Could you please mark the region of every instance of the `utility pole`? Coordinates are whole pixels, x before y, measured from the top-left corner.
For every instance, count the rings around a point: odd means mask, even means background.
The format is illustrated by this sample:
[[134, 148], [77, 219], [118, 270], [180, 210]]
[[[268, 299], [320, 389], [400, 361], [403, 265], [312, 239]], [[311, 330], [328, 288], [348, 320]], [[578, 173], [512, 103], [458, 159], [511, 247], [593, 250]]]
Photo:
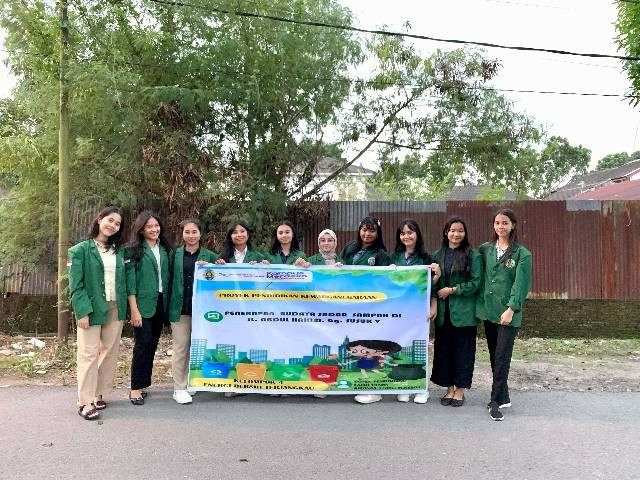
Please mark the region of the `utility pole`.
[[59, 109], [59, 157], [58, 166], [59, 176], [58, 209], [58, 247], [57, 270], [57, 305], [58, 339], [66, 341], [68, 334], [69, 312], [66, 292], [67, 282], [66, 278], [69, 241], [69, 226], [70, 222], [68, 181], [69, 171], [69, 113], [68, 108], [69, 90], [67, 77], [68, 65], [69, 32], [68, 23], [68, 0], [59, 0], [60, 18], [60, 39], [59, 80], [60, 100]]

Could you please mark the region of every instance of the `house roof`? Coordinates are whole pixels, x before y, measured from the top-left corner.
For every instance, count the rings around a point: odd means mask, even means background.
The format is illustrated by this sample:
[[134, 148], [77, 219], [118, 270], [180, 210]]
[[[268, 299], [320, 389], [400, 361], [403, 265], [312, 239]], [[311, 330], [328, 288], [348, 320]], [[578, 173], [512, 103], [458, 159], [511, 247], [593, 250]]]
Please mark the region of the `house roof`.
[[[455, 186], [448, 192], [443, 195], [443, 200], [476, 200], [486, 194], [487, 190], [492, 188], [488, 185], [467, 185], [463, 186]], [[507, 191], [505, 200], [516, 200], [517, 196], [515, 192]]]
[[585, 192], [579, 194], [570, 198], [572, 200], [640, 200], [640, 181], [636, 181], [620, 182], [611, 184]]
[[[322, 157], [319, 161], [316, 167], [317, 174], [326, 174], [328, 175], [332, 173], [338, 168], [346, 163], [346, 160], [333, 158], [334, 157]], [[368, 175], [373, 175], [375, 172], [359, 165], [350, 165], [345, 171], [345, 173], [353, 174]]]
[[640, 171], [640, 158], [620, 166], [599, 171], [595, 171], [573, 179], [567, 184], [561, 187], [545, 199], [548, 200], [565, 200], [573, 197], [589, 189], [595, 188], [616, 180], [624, 180], [631, 175]]

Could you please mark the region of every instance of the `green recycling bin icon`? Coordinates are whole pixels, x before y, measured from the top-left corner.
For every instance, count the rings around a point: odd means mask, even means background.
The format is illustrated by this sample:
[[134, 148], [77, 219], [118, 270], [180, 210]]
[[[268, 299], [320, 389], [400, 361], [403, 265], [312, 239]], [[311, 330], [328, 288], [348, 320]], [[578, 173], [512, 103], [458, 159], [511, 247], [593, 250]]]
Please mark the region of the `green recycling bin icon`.
[[209, 311], [204, 314], [204, 319], [210, 322], [219, 322], [223, 319], [223, 315], [220, 312], [216, 311]]

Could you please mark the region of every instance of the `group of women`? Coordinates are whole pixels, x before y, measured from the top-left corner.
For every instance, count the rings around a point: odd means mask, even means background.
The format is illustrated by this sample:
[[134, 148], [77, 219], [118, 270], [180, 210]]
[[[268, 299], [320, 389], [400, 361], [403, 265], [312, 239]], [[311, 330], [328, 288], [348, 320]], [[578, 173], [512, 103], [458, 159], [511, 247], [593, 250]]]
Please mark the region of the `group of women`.
[[[531, 253], [518, 243], [516, 215], [509, 209], [498, 210], [493, 219], [494, 239], [472, 250], [466, 225], [461, 217], [452, 217], [444, 226], [441, 248], [431, 256], [425, 249], [422, 233], [417, 222], [408, 218], [397, 228], [395, 249], [389, 254], [385, 248], [380, 221], [368, 216], [360, 222], [354, 239], [337, 254], [337, 235], [327, 228], [318, 235], [318, 252], [308, 258], [302, 250], [293, 224], [285, 220], [275, 226], [270, 250], [264, 254], [254, 248], [249, 226], [241, 221], [230, 223], [220, 255], [205, 248], [201, 241], [201, 227], [197, 219], [187, 219], [180, 223], [182, 245], [173, 251], [165, 235], [166, 231], [159, 216], [148, 209], [137, 216], [126, 244], [123, 212], [117, 207], [107, 207], [99, 213], [91, 226], [89, 238], [69, 249], [69, 281], [71, 302], [77, 323], [78, 414], [88, 420], [95, 420], [108, 405], [104, 399], [113, 386], [123, 322], [129, 316], [135, 339], [131, 368], [130, 402], [135, 405], [143, 405], [151, 382], [154, 357], [163, 326], [170, 322], [173, 342], [172, 367], [175, 401], [183, 405], [192, 401], [188, 380], [192, 296], [196, 263], [241, 263], [286, 264], [307, 267], [311, 265], [350, 265], [387, 266], [430, 265], [432, 274], [431, 320], [435, 320], [434, 354], [431, 381], [447, 389], [440, 401], [441, 405], [459, 407], [465, 403], [464, 391], [471, 387], [475, 358], [477, 327], [483, 321], [490, 355], [493, 383], [488, 409], [492, 420], [503, 420], [501, 409], [511, 406], [507, 382], [513, 346], [522, 318], [522, 307], [531, 282]], [[355, 395], [359, 404], [380, 401], [381, 395]], [[413, 402], [426, 403], [427, 394], [416, 394]], [[398, 401], [409, 402], [409, 395], [398, 395]]]

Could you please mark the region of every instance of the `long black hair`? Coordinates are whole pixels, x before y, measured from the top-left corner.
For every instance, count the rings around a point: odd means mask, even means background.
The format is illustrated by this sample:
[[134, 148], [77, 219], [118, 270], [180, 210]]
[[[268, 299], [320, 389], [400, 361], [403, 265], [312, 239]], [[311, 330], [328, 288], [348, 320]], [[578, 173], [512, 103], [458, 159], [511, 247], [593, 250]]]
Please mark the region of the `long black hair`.
[[404, 219], [396, 231], [396, 241], [395, 252], [401, 253], [406, 251], [406, 246], [401, 241], [401, 234], [405, 226], [406, 226], [412, 231], [416, 233], [416, 239], [415, 252], [414, 254], [425, 260], [428, 260], [431, 264], [431, 255], [425, 250], [423, 237], [418, 224], [414, 219]]
[[122, 210], [116, 206], [108, 206], [100, 211], [96, 216], [90, 228], [88, 238], [95, 239], [99, 233], [99, 221], [113, 213], [118, 214], [121, 218], [120, 229], [114, 234], [107, 238], [106, 245], [107, 248], [112, 249], [117, 252], [124, 242], [125, 233], [125, 219]]
[[185, 226], [189, 224], [194, 224], [197, 228], [201, 235], [199, 242], [200, 245], [202, 245], [202, 229], [201, 224], [199, 220], [194, 218], [187, 218], [180, 222], [179, 226], [180, 230], [181, 238], [183, 234]]
[[381, 225], [380, 220], [374, 217], [366, 216], [368, 217], [363, 218], [359, 224], [357, 231], [357, 235], [356, 242], [359, 251], [363, 248], [362, 244], [362, 240], [360, 234], [360, 230], [364, 227], [367, 229], [375, 229], [377, 232], [377, 237], [373, 244], [370, 248], [375, 249], [387, 251], [383, 241]]
[[281, 249], [281, 244], [277, 237], [277, 231], [280, 226], [284, 225], [289, 227], [292, 231], [291, 251], [300, 250], [299, 241], [296, 231], [293, 224], [288, 220], [282, 220], [276, 224], [272, 234], [272, 243], [270, 251], [274, 255], [278, 254]]
[[442, 246], [443, 250], [449, 247], [448, 233], [451, 227], [455, 223], [459, 223], [463, 225], [465, 235], [459, 246], [453, 250], [453, 262], [452, 271], [458, 272], [467, 277], [470, 276], [471, 270], [471, 259], [470, 261], [471, 246], [469, 239], [468, 230], [466, 224], [462, 218], [458, 216], [452, 216], [446, 223], [443, 229], [443, 233]]
[[[503, 262], [510, 258], [511, 258], [511, 254], [518, 244], [517, 223], [517, 218], [515, 214], [511, 209], [504, 208], [499, 210], [494, 214], [492, 223], [495, 224], [495, 220], [498, 215], [503, 215], [509, 218], [513, 226], [513, 227], [509, 235], [509, 246], [503, 255], [498, 261]], [[498, 236], [494, 229], [493, 241], [498, 241]]]
[[401, 351], [402, 347], [397, 343], [392, 341], [384, 340], [357, 340], [349, 342], [346, 346], [347, 349], [360, 345], [364, 347], [376, 350], [385, 351], [394, 358], [398, 358], [394, 355]]
[[144, 228], [147, 222], [152, 218], [156, 220], [160, 227], [160, 232], [158, 240], [159, 244], [168, 250], [171, 250], [171, 245], [166, 238], [164, 225], [160, 217], [156, 213], [151, 210], [144, 210], [137, 215], [131, 230], [129, 245], [131, 249], [130, 258], [137, 262], [141, 260], [143, 253], [143, 248], [145, 241], [143, 233]]
[[236, 221], [229, 224], [225, 237], [223, 244], [222, 250], [220, 256], [226, 263], [234, 254], [234, 250], [235, 248], [231, 238], [231, 236], [236, 227], [239, 226], [243, 227], [247, 232], [247, 243], [246, 241], [247, 250], [252, 250], [251, 237], [252, 233], [249, 227], [245, 222], [241, 221]]

